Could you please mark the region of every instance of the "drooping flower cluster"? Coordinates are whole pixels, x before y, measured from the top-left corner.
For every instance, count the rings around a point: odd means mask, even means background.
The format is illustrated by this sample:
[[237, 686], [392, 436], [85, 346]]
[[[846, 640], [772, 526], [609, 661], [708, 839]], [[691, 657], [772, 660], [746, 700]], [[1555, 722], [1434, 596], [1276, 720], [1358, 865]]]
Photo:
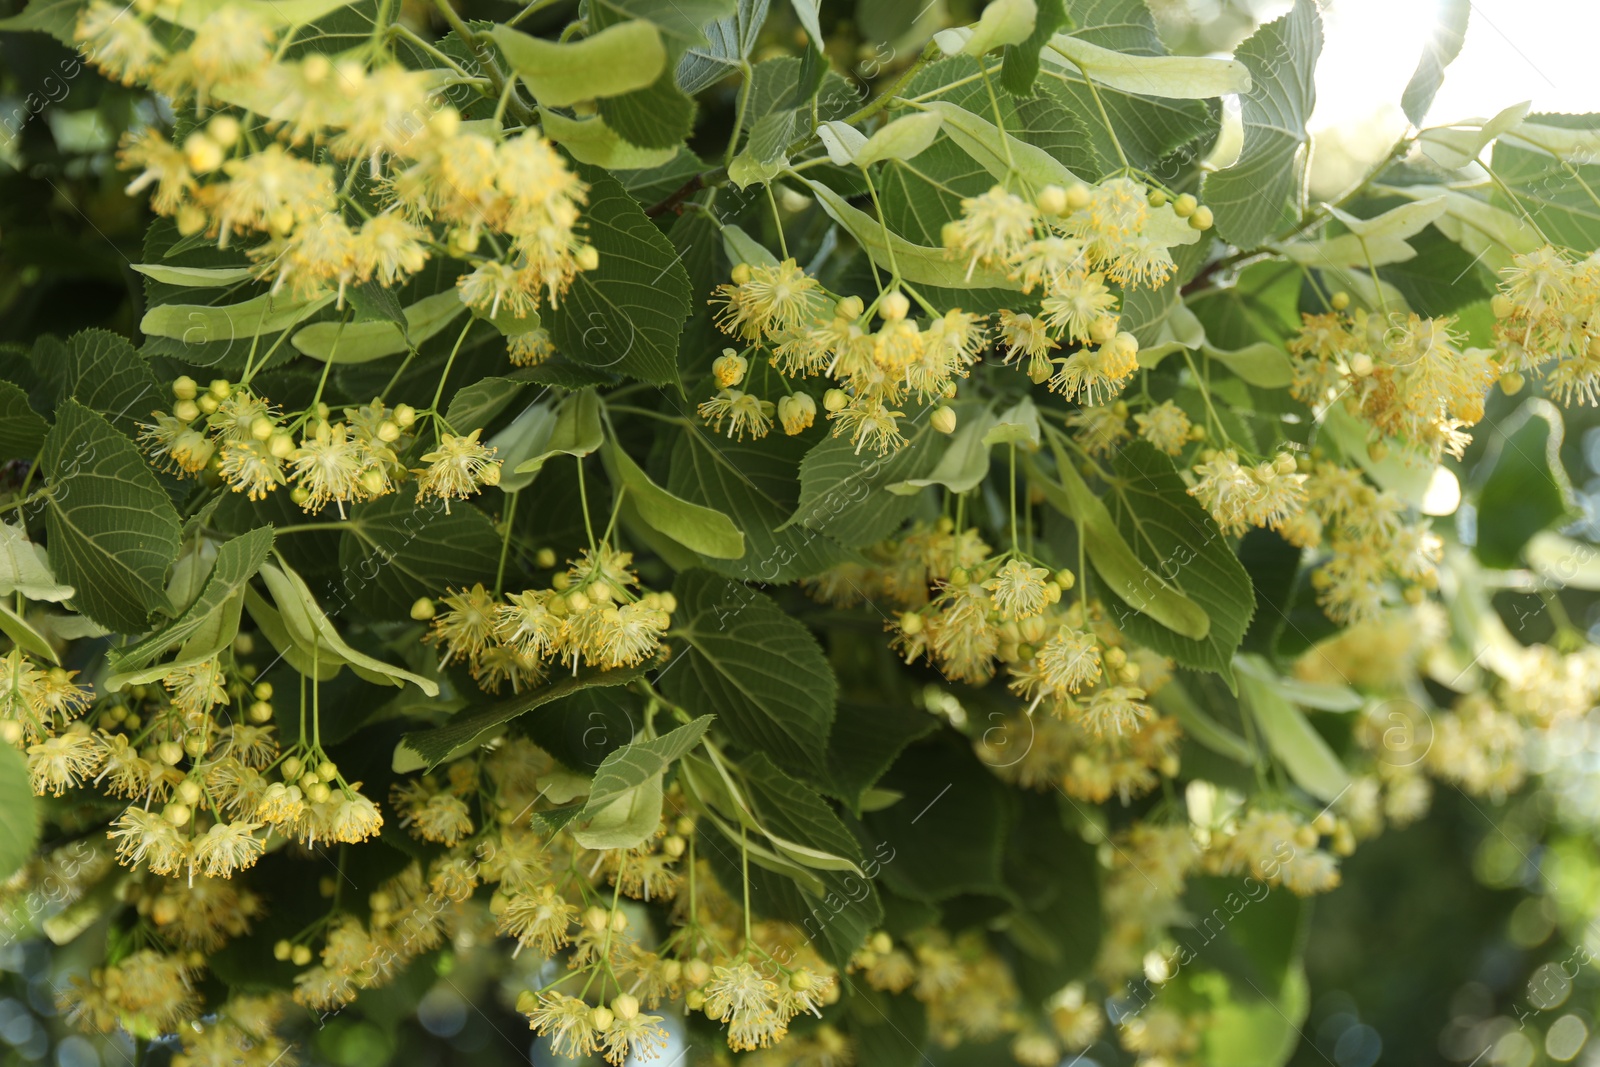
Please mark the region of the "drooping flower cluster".
[[144, 425], [141, 437], [152, 457], [174, 473], [194, 475], [211, 469], [236, 491], [258, 501], [282, 485], [292, 485], [291, 498], [310, 514], [334, 504], [343, 518], [346, 506], [386, 496], [414, 477], [419, 500], [438, 498], [446, 503], [474, 495], [484, 486], [498, 485], [500, 470], [494, 449], [479, 442], [480, 430], [462, 436], [441, 431], [436, 448], [419, 456], [424, 467], [408, 469], [401, 457], [411, 451], [418, 414], [409, 404], [389, 408], [380, 400], [343, 410], [343, 421], [330, 422], [329, 406], [321, 404], [291, 420], [250, 389], [218, 378], [202, 393], [194, 380], [184, 375], [173, 382], [175, 401], [170, 412], [153, 412], [154, 422]]
[[969, 277], [978, 266], [1001, 271], [1027, 293], [1043, 289], [1040, 314], [1001, 312], [998, 331], [1007, 362], [1021, 361], [1031, 380], [1091, 407], [1113, 399], [1137, 368], [1138, 341], [1119, 327], [1119, 296], [1110, 286], [1157, 288], [1177, 270], [1168, 248], [1193, 242], [1210, 223], [1210, 212], [1199, 209], [1190, 195], [1168, 204], [1166, 195], [1120, 176], [1092, 186], [1046, 187], [1031, 203], [999, 186], [982, 195], [961, 201], [962, 216], [946, 225], [942, 241], [951, 255], [965, 261]]
[[[1561, 403], [1600, 404], [1600, 262], [1593, 254], [1580, 260], [1559, 249], [1547, 245], [1532, 252], [1516, 254], [1492, 303], [1499, 360], [1506, 368], [1543, 375]], [[1514, 392], [1513, 381], [1506, 388]]]
[[1452, 318], [1426, 318], [1416, 315], [1377, 315], [1358, 309], [1351, 313], [1335, 312], [1303, 316], [1302, 332], [1288, 344], [1295, 361], [1292, 395], [1317, 410], [1338, 402], [1372, 428], [1378, 442], [1391, 436], [1437, 460], [1443, 453], [1459, 458], [1472, 438], [1466, 431], [1483, 417], [1486, 393], [1503, 371], [1494, 351], [1462, 346]]
[[1193, 468], [1197, 481], [1188, 491], [1208, 510], [1224, 533], [1237, 535], [1252, 527], [1268, 527], [1281, 531], [1296, 519], [1304, 509], [1306, 475], [1298, 473], [1296, 458], [1288, 452], [1281, 453], [1271, 461], [1249, 466], [1240, 463], [1237, 453], [1231, 449], [1221, 452], [1211, 451]]
[[[760, 384], [765, 389], [769, 367], [782, 378], [822, 376], [839, 383], [823, 399], [835, 436], [846, 436], [858, 450], [869, 447], [883, 455], [906, 442], [901, 425], [907, 404], [929, 405], [954, 396], [957, 379], [966, 376], [986, 341], [981, 318], [955, 309], [933, 317], [925, 326], [910, 316], [911, 302], [901, 291], [886, 292], [868, 309], [859, 297], [839, 299], [829, 295], [791, 259], [774, 265], [740, 264], [733, 269], [732, 283], [718, 287], [716, 299], [719, 328], [767, 355]], [[731, 350], [714, 365], [719, 394], [700, 406], [700, 415], [718, 429], [727, 420], [731, 437], [766, 435], [775, 409], [786, 433], [797, 434], [812, 424], [817, 406], [810, 394], [791, 392], [775, 405], [737, 387], [753, 374], [746, 356]], [[880, 320], [877, 330], [867, 331], [870, 312]]]
[[[129, 192], [153, 186], [155, 211], [174, 217], [181, 235], [203, 234], [223, 247], [243, 237], [261, 278], [305, 301], [331, 291], [342, 300], [349, 287], [371, 281], [387, 287], [402, 283], [442, 250], [473, 265], [458, 281], [462, 301], [493, 316], [505, 311], [520, 320], [545, 300], [555, 305], [578, 272], [595, 268], [599, 255], [576, 231], [587, 188], [537, 129], [496, 136], [468, 126], [442, 96], [439, 72], [409, 70], [379, 53], [368, 63], [352, 52], [336, 60], [314, 51], [292, 60], [278, 44], [282, 27], [245, 4], [223, 5], [206, 14], [184, 46], [173, 51], [161, 42], [173, 35], [157, 4], [126, 7], [95, 0], [84, 9], [73, 32], [91, 61], [116, 80], [150, 85], [172, 99], [193, 103], [197, 112], [233, 106], [242, 117], [220, 110], [176, 145], [150, 127], [129, 135], [121, 151], [123, 166], [138, 172]], [[357, 177], [378, 206], [375, 213], [349, 194]], [[484, 234], [492, 235], [490, 254], [479, 252]], [[333, 162], [314, 162], [313, 144]]]
[[587, 551], [556, 575], [548, 588], [526, 590], [497, 599], [480, 584], [442, 597], [443, 610], [434, 615], [427, 639], [440, 647], [443, 663], [466, 662], [483, 689], [496, 692], [506, 681], [519, 691], [545, 678], [552, 664], [573, 673], [580, 665], [608, 669], [636, 666], [656, 653], [677, 603], [671, 593], [639, 592], [639, 579], [632, 569], [632, 554], [604, 544]]

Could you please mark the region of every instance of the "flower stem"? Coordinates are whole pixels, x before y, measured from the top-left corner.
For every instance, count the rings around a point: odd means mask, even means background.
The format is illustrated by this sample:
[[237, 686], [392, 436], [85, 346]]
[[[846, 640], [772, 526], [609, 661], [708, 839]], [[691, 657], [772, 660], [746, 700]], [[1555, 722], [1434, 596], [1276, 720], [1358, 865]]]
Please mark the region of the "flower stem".
[[518, 491], [514, 491], [509, 494], [509, 498], [504, 519], [505, 529], [503, 536], [497, 571], [494, 593], [496, 599], [500, 598], [503, 588], [503, 584], [514, 517], [519, 496]]

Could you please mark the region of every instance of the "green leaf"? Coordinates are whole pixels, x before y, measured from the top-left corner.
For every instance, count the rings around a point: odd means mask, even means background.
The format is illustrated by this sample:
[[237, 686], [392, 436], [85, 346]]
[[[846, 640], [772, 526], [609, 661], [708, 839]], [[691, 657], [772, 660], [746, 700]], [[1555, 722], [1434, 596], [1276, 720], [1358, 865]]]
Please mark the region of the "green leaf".
[[[348, 6], [351, 0], [274, 0], [269, 8], [263, 9], [257, 16], [279, 30], [307, 25]], [[232, 5], [225, 0], [181, 0], [174, 11], [168, 9], [162, 16], [175, 24], [191, 31], [198, 29], [220, 11]]]
[[1204, 1067], [1280, 1067], [1288, 1061], [1304, 1037], [1301, 1026], [1309, 1011], [1310, 997], [1304, 970], [1298, 963], [1287, 973], [1282, 993], [1264, 1000], [1253, 990], [1234, 991], [1222, 976], [1213, 972], [1199, 972], [1191, 981], [1210, 996], [1202, 1006], [1207, 1022], [1200, 1052]]
[[537, 454], [516, 464], [512, 471], [516, 475], [536, 475], [550, 458], [559, 454], [581, 457], [589, 455], [601, 447], [605, 440], [601, 417], [602, 404], [594, 388], [585, 388], [570, 394], [563, 402], [550, 426], [548, 437], [534, 444], [532, 438], [521, 448], [535, 448], [539, 450]]
[[1249, 70], [1240, 61], [1186, 56], [1147, 56], [1120, 52], [1068, 34], [1058, 34], [1049, 41], [1048, 51], [1067, 61], [1100, 87], [1147, 96], [1177, 99], [1203, 99], [1250, 92], [1252, 84]]
[[939, 460], [926, 475], [889, 484], [887, 489], [894, 494], [913, 494], [928, 486], [938, 484], [958, 493], [968, 492], [980, 485], [987, 476], [990, 465], [990, 434], [996, 427], [996, 417], [983, 407], [960, 413], [960, 422]]
[[695, 95], [721, 79], [737, 71], [753, 50], [768, 14], [769, 0], [739, 0], [736, 13], [721, 17], [703, 28], [708, 43], [689, 48], [679, 61], [675, 76], [679, 85], [688, 94]]
[[1491, 202], [1519, 215], [1525, 210], [1549, 240], [1585, 255], [1600, 246], [1600, 209], [1589, 192], [1600, 188], [1600, 165], [1592, 162], [1569, 162], [1546, 153], [1507, 143], [1503, 140], [1495, 146], [1493, 161], [1496, 176], [1500, 183], [1491, 194]]
[[661, 815], [664, 777], [669, 767], [699, 745], [714, 716], [702, 716], [659, 737], [626, 745], [608, 754], [595, 773], [580, 819], [588, 824], [573, 832], [580, 845], [590, 849], [634, 848], [657, 831]]
[[562, 145], [578, 162], [603, 167], [610, 170], [659, 168], [680, 157], [676, 146], [665, 148], [642, 148], [625, 140], [598, 115], [582, 119], [569, 118], [556, 112], [540, 108], [540, 126], [547, 139]]
[[1468, 119], [1456, 124], [1425, 129], [1418, 136], [1423, 154], [1446, 171], [1460, 170], [1481, 159], [1486, 148], [1500, 136], [1521, 125], [1531, 109], [1531, 101], [1524, 101], [1505, 108], [1489, 119]]
[[1315, 105], [1314, 70], [1323, 43], [1320, 16], [1313, 0], [1297, 0], [1289, 13], [1260, 29], [1240, 46], [1235, 56], [1249, 71], [1254, 85], [1241, 99], [1245, 137], [1238, 160], [1231, 167], [1206, 175], [1201, 198], [1214, 210], [1217, 233], [1234, 245], [1248, 250], [1299, 221], [1303, 204], [1305, 171], [1309, 141], [1305, 124]]
[[59, 580], [76, 588], [75, 605], [81, 612], [110, 629], [126, 633], [144, 632], [150, 613], [171, 609], [164, 587], [167, 568], [177, 559], [180, 529], [178, 514], [133, 442], [116, 430], [105, 418], [72, 398], [57, 406], [55, 423], [44, 444], [44, 467], [50, 476], [47, 511], [49, 561]]
[[501, 24], [489, 31], [509, 64], [539, 104], [548, 107], [567, 107], [583, 101], [615, 96], [650, 86], [666, 68], [667, 52], [656, 26], [643, 20], [631, 20], [610, 25], [591, 36], [576, 41], [556, 42], [534, 37]]
[[6, 812], [6, 817], [0, 820], [0, 880], [8, 879], [19, 871], [32, 855], [38, 840], [39, 812], [30, 782], [26, 760], [20, 751], [8, 744], [0, 746], [0, 811]]
[[462, 387], [454, 394], [446, 411], [445, 420], [459, 435], [484, 428], [515, 402], [530, 383], [503, 377], [485, 377]]
[[1225, 350], [1206, 344], [1200, 347], [1205, 356], [1222, 364], [1238, 377], [1252, 385], [1270, 389], [1285, 388], [1293, 382], [1293, 366], [1285, 349], [1278, 345], [1267, 342], [1258, 342], [1237, 350]]
[[[1421, 315], [1437, 317], [1459, 312], [1464, 306], [1490, 298], [1492, 269], [1509, 264], [1510, 251], [1504, 246], [1495, 249], [1507, 262], [1503, 264], [1492, 263], [1483, 245], [1472, 251], [1445, 235], [1445, 228], [1452, 226], [1453, 220], [1446, 216], [1408, 241], [1417, 254], [1404, 264], [1394, 264], [1379, 270], [1380, 277], [1400, 291], [1409, 307]], [[1486, 211], [1497, 210], [1484, 205]]]
[[689, 315], [690, 284], [673, 247], [616, 179], [592, 167], [578, 168], [590, 188], [590, 202], [584, 214], [588, 238], [600, 255], [597, 268], [577, 275], [559, 307], [550, 312], [551, 337], [563, 354], [582, 365], [610, 370], [657, 384], [677, 384], [677, 350], [684, 319]]
[[291, 641], [301, 649], [303, 655], [318, 662], [325, 658], [340, 665], [348, 665], [357, 676], [374, 684], [400, 686], [410, 681], [430, 697], [438, 696], [439, 688], [434, 681], [364, 654], [349, 646], [326, 615], [300, 575], [280, 561], [280, 566], [265, 562], [259, 570], [281, 615], [282, 623]]
[[934, 902], [961, 894], [1002, 892], [1001, 863], [1006, 844], [1007, 789], [960, 738], [946, 734], [907, 749], [878, 783], [905, 795], [899, 803], [863, 817], [868, 835], [892, 849], [893, 861], [883, 863], [881, 882], [897, 894], [914, 900]]
[[1180, 682], [1172, 681], [1161, 687], [1153, 696], [1153, 701], [1163, 714], [1174, 716], [1188, 736], [1203, 746], [1244, 766], [1254, 766], [1256, 761], [1253, 750], [1248, 742], [1230, 729], [1219, 723], [1197, 703]]
[[250, 267], [209, 268], [173, 266], [162, 264], [132, 264], [132, 269], [160, 283], [188, 288], [225, 288], [253, 280], [257, 273]]
[[0, 597], [9, 597], [17, 593], [28, 600], [58, 602], [72, 598], [75, 591], [71, 586], [57, 582], [51, 570], [45, 549], [29, 541], [23, 525], [0, 522]]
[[934, 40], [946, 55], [982, 56], [996, 48], [1019, 44], [1027, 40], [1034, 30], [1036, 10], [1033, 0], [994, 0], [983, 9], [978, 22], [972, 25], [942, 31], [934, 35]]
[[610, 446], [603, 453], [607, 461], [617, 472], [622, 489], [628, 493], [639, 517], [650, 526], [693, 551], [719, 559], [738, 559], [745, 554], [745, 537], [727, 516], [719, 511], [688, 502], [662, 489], [620, 447]]
[[801, 488], [796, 479], [805, 439], [771, 436], [760, 441], [740, 442], [711, 437], [695, 427], [679, 437], [670, 462], [667, 489], [679, 498], [724, 513], [745, 536], [745, 553], [735, 561], [700, 555], [704, 567], [742, 580], [781, 583], [812, 575], [850, 557], [832, 536], [785, 522], [797, 508]]
[[[148, 679], [133, 680], [125, 677], [152, 663], [172, 649], [184, 646], [179, 660], [201, 662], [220, 652], [221, 644], [203, 639], [208, 635], [215, 638], [230, 629], [236, 631], [243, 587], [265, 560], [273, 542], [272, 527], [263, 526], [221, 544], [199, 594], [177, 619], [134, 645], [112, 650], [106, 659], [115, 674], [104, 683], [107, 689], [113, 691]], [[218, 625], [230, 605], [234, 626]], [[180, 663], [160, 667], [163, 672]]]
[[95, 329], [82, 331], [68, 338], [63, 351], [58, 349], [42, 361], [36, 348], [35, 363], [42, 379], [58, 404], [69, 396], [107, 418], [122, 433], [133, 437], [151, 409], [165, 407], [169, 399], [144, 360], [123, 337], [108, 331]]
[[48, 426], [44, 418], [30, 408], [26, 392], [18, 386], [8, 381], [0, 381], [0, 460], [25, 459], [31, 460], [38, 452], [43, 443]]
[[[1023, 457], [1030, 483], [1040, 486], [1048, 502], [1077, 522], [1091, 564], [1119, 601], [1135, 605], [1134, 612], [1148, 615], [1163, 627], [1191, 642], [1202, 639], [1210, 632], [1211, 620], [1204, 608], [1188, 597], [1166, 576], [1147, 566], [1105, 505], [1082, 480], [1057, 442], [1052, 439], [1061, 480], [1059, 484], [1043, 476], [1029, 458]], [[1118, 623], [1126, 625], [1126, 617]]]
[[[1151, 169], [1181, 147], [1199, 145], [1191, 151], [1203, 151], [1219, 127], [1218, 121], [1201, 102], [1166, 100], [1122, 92], [1109, 86], [1098, 90], [1098, 101], [1079, 71], [1067, 64], [1047, 64], [1043, 70], [1042, 96], [1052, 98], [1054, 106], [1086, 117], [1095, 116], [1085, 124], [1101, 159], [1118, 159], [1118, 144], [1133, 166]], [[1074, 37], [1120, 53], [1157, 56], [1168, 54], [1145, 0], [1073, 0], [1070, 11]], [[1115, 142], [1098, 117], [1102, 104], [1118, 137]], [[1041, 58], [1049, 59], [1055, 54], [1047, 49]]]
[[829, 739], [826, 763], [830, 792], [841, 799], [859, 815], [865, 795], [877, 784], [905, 747], [938, 729], [940, 724], [936, 717], [908, 703], [873, 705], [840, 700]]
[[847, 437], [827, 437], [815, 445], [799, 464], [800, 494], [797, 506], [778, 530], [801, 526], [825, 535], [848, 548], [875, 544], [894, 533], [916, 508], [915, 496], [894, 491], [896, 486], [908, 485], [911, 495], [921, 487], [914, 484], [932, 473], [943, 440], [924, 418], [904, 447], [886, 456], [856, 453]]
[[1007, 831], [1008, 843], [1002, 867], [1007, 894], [1016, 904], [1006, 925], [1009, 939], [1014, 947], [1013, 966], [1025, 998], [1044, 1001], [1070, 982], [1087, 976], [1092, 969], [1106, 925], [1101, 905], [1099, 869], [1094, 845], [1066, 827], [1056, 797], [1030, 791], [1019, 796]]
[[1561, 461], [1564, 425], [1560, 411], [1547, 401], [1532, 398], [1496, 428], [1480, 464], [1487, 474], [1476, 494], [1478, 529], [1474, 553], [1485, 565], [1509, 569], [1518, 566], [1523, 548], [1534, 535], [1573, 515], [1572, 490]]
[[716, 713], [723, 728], [740, 744], [768, 753], [782, 768], [813, 776], [821, 766], [835, 709], [837, 681], [815, 638], [802, 624], [786, 615], [769, 597], [732, 581], [699, 570], [680, 573], [673, 587], [678, 603], [671, 635], [687, 645], [657, 679], [669, 697], [695, 714]]
[[[811, 939], [820, 939], [829, 959], [846, 961], [883, 919], [881, 905], [864, 870], [874, 870], [878, 864], [864, 856], [860, 844], [819, 792], [778, 769], [764, 752], [744, 759], [740, 766], [757, 822], [786, 856], [808, 865], [824, 890], [818, 894], [799, 882], [794, 883], [810, 913], [793, 919]], [[840, 862], [817, 865], [816, 856], [835, 856]]]
[[874, 163], [889, 159], [902, 160], [913, 158], [928, 148], [938, 135], [943, 123], [943, 117], [936, 112], [922, 112], [895, 119], [873, 133], [853, 154], [852, 162], [858, 167], [865, 169]]
[[1330, 804], [1350, 786], [1350, 776], [1343, 764], [1302, 713], [1272, 683], [1273, 671], [1259, 656], [1242, 655], [1236, 660], [1240, 692], [1268, 747], [1299, 786], [1321, 801]]
[[539, 470], [525, 471], [521, 470], [533, 457], [545, 451], [557, 421], [556, 411], [548, 400], [539, 400], [530, 404], [504, 428], [487, 442], [489, 446], [495, 448], [497, 457], [502, 462], [502, 473], [499, 488], [505, 493], [517, 492], [532, 484]]
[[292, 346], [303, 354], [322, 361], [332, 359], [340, 365], [363, 363], [408, 351], [439, 333], [466, 309], [456, 288], [452, 287], [407, 306], [402, 312], [407, 327], [402, 331], [395, 322], [381, 320], [347, 323], [328, 321], [310, 324], [295, 332], [291, 339]]
[[1231, 682], [1231, 662], [1254, 613], [1255, 599], [1248, 575], [1211, 517], [1187, 491], [1170, 458], [1140, 439], [1125, 444], [1113, 458], [1113, 467], [1121, 482], [1109, 500], [1118, 527], [1146, 569], [1160, 578], [1166, 578], [1209, 617], [1209, 628], [1198, 637], [1158, 625], [1137, 604], [1141, 591], [1124, 596], [1121, 589], [1112, 590], [1133, 611], [1111, 606], [1119, 624], [1134, 640], [1189, 667], [1217, 672]]
[[531, 710], [589, 688], [626, 685], [643, 675], [645, 667], [608, 670], [584, 669], [575, 674], [563, 674], [549, 685], [517, 695], [483, 710], [460, 714], [444, 725], [430, 730], [407, 733], [396, 746], [391, 761], [393, 771], [398, 774], [427, 770], [471, 752], [501, 734], [508, 723]]
[[1030, 397], [1024, 396], [1020, 401], [997, 417], [994, 424], [983, 436], [984, 445], [1009, 444], [1022, 444], [1031, 451], [1039, 445], [1041, 428], [1037, 409]]
[[1064, 0], [1039, 0], [1033, 29], [1028, 38], [1019, 43], [1005, 46], [1001, 82], [1005, 89], [1014, 96], [1030, 96], [1040, 70], [1040, 54], [1047, 42], [1067, 21]]
[[585, 825], [569, 827], [574, 840], [584, 848], [599, 850], [634, 848], [655, 833], [659, 827], [664, 803], [664, 791], [661, 777], [652, 777], [625, 792], [610, 803], [589, 816]]
[[[1311, 902], [1290, 893], [1265, 893], [1265, 886], [1241, 883], [1237, 878], [1192, 876], [1180, 902], [1189, 919], [1187, 925], [1174, 926], [1173, 933], [1189, 960], [1184, 965], [1217, 970], [1235, 984], [1250, 991], [1249, 999], [1280, 997], [1296, 977], [1303, 956]], [[1257, 860], [1269, 869], [1284, 859], [1280, 856], [1262, 855]]]
[[10, 639], [20, 648], [26, 652], [54, 664], [59, 664], [59, 659], [48, 639], [5, 603], [0, 603], [0, 632]]
[[318, 681], [327, 681], [337, 676], [345, 665], [330, 655], [313, 655], [310, 648], [299, 643], [291, 633], [280, 612], [253, 588], [246, 586], [244, 604], [260, 631], [289, 665], [300, 674]]
[[502, 538], [484, 512], [470, 505], [459, 505], [447, 512], [437, 498], [419, 503], [413, 483], [408, 483], [398, 491], [352, 507], [340, 545], [339, 557], [341, 593], [367, 612], [389, 618], [401, 616], [418, 597], [435, 595], [447, 588], [468, 588], [476, 582], [492, 583], [497, 570]]
[[1016, 284], [1008, 280], [1002, 270], [978, 266], [969, 272], [963, 264], [948, 257], [944, 249], [913, 244], [897, 234], [890, 233], [886, 239], [881, 222], [850, 205], [845, 199], [823, 184], [798, 174], [797, 179], [809, 188], [828, 215], [848, 232], [868, 253], [879, 268], [887, 270], [890, 262], [890, 250], [903, 278], [914, 284], [921, 283], [954, 289], [1017, 289]]
[[[707, 714], [656, 738], [634, 742], [615, 750], [606, 757], [596, 772], [580, 818], [586, 821], [594, 818], [605, 808], [653, 778], [658, 784], [672, 764], [699, 744], [714, 718]], [[633, 847], [633, 845], [613, 845], [608, 847]], [[647, 833], [655, 831], [653, 825]]]
[[674, 38], [684, 46], [704, 43], [706, 39], [703, 30], [707, 25], [734, 12], [734, 0], [595, 0], [591, 7], [591, 17], [599, 16], [606, 25], [628, 18], [643, 19], [655, 24], [665, 36]]
[[1001, 182], [1013, 173], [1035, 188], [1047, 185], [1070, 186], [1082, 180], [1051, 154], [1007, 132], [1003, 132], [991, 122], [956, 104], [940, 100], [921, 105], [930, 112], [941, 115], [950, 139]]
[[1404, 113], [1413, 125], [1422, 127], [1436, 94], [1443, 83], [1445, 70], [1460, 53], [1468, 27], [1471, 4], [1470, 0], [1441, 0], [1433, 29], [1425, 45], [1417, 67], [1404, 90], [1401, 103]]
[[75, 28], [80, 13], [86, 5], [86, 0], [31, 0], [20, 14], [0, 20], [0, 31], [36, 31], [46, 33], [63, 44], [72, 47], [76, 45]]
[[609, 127], [630, 144], [647, 149], [675, 149], [692, 133], [696, 111], [695, 101], [677, 87], [672, 70], [663, 70], [650, 86], [621, 95], [604, 98], [599, 101], [599, 113]]
[[721, 226], [720, 234], [723, 242], [724, 251], [730, 263], [771, 266], [777, 265], [780, 261], [771, 251], [751, 237], [739, 226], [732, 224]]
[[161, 304], [150, 308], [141, 320], [139, 330], [147, 336], [173, 338], [194, 345], [238, 341], [278, 332], [305, 320], [336, 299], [332, 292], [306, 301], [268, 293], [235, 304], [218, 306], [173, 304]]

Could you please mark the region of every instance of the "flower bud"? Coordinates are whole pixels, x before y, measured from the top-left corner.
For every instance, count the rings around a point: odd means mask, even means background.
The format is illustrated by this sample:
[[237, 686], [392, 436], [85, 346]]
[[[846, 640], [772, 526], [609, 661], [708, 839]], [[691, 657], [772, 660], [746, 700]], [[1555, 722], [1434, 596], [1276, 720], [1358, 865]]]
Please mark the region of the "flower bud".
[[938, 408], [933, 412], [929, 422], [938, 433], [949, 435], [955, 431], [957, 424], [957, 416], [955, 411], [947, 405]]
[[1346, 310], [1350, 306], [1351, 300], [1349, 293], [1341, 290], [1333, 293], [1330, 299], [1330, 305], [1333, 310], [1338, 311]]
[[1189, 219], [1189, 223], [1192, 228], [1198, 231], [1205, 231], [1211, 229], [1214, 224], [1214, 215], [1212, 209], [1207, 206], [1199, 206]]
[[230, 115], [220, 114], [213, 117], [207, 125], [207, 132], [212, 140], [223, 148], [231, 148], [238, 141], [241, 131], [241, 126], [237, 119]]
[[1173, 211], [1181, 218], [1189, 218], [1195, 214], [1199, 206], [1197, 198], [1191, 194], [1185, 193], [1178, 196], [1172, 203]]
[[198, 174], [205, 174], [215, 170], [222, 165], [224, 158], [223, 148], [203, 132], [196, 132], [189, 135], [183, 143], [184, 157], [189, 169]]
[[849, 396], [842, 389], [829, 389], [824, 396], [824, 408], [831, 413], [838, 412], [844, 409], [849, 403]]
[[1041, 189], [1035, 200], [1036, 205], [1043, 214], [1057, 216], [1064, 214], [1067, 209], [1067, 194], [1065, 189], [1055, 185], [1049, 185]]
[[172, 384], [172, 390], [175, 398], [179, 400], [192, 400], [198, 394], [198, 384], [191, 376], [183, 375], [174, 380]]
[[722, 355], [713, 362], [712, 369], [717, 384], [722, 388], [729, 388], [739, 385], [744, 379], [748, 366], [748, 360], [729, 347], [724, 350]]
[[786, 434], [792, 436], [796, 435], [813, 425], [816, 408], [815, 402], [809, 394], [802, 392], [784, 397], [778, 401], [777, 410], [779, 420]]
[[910, 311], [910, 300], [902, 293], [896, 290], [885, 295], [879, 306], [879, 316], [886, 321], [896, 321], [904, 319]]

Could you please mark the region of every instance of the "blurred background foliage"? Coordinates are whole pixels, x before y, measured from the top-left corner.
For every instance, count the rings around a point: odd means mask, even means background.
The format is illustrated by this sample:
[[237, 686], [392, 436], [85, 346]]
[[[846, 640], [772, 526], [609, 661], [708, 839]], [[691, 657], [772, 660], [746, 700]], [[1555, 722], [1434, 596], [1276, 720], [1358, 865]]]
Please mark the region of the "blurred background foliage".
[[[1376, 1065], [1600, 1063], [1600, 967], [1600, 853], [1600, 720], [1583, 720], [1541, 752], [1527, 787], [1496, 805], [1440, 787], [1428, 819], [1368, 842], [1344, 864], [1343, 886], [1316, 900], [1305, 955], [1312, 1005], [1291, 1064], [1372, 1067]], [[164, 102], [102, 79], [70, 50], [43, 34], [0, 34], [0, 344], [27, 344], [40, 335], [102, 326], [138, 341], [143, 291], [134, 270], [151, 216], [140, 199], [127, 196], [113, 156], [121, 131], [163, 117]], [[301, 1042], [305, 1061], [343, 1066], [549, 1063], [471, 955], [445, 952], [394, 985], [368, 992]], [[50, 976], [62, 963], [47, 940], [0, 944], [0, 1064], [49, 1063], [64, 1067], [116, 1067], [134, 1062], [132, 1043], [73, 1036], [58, 1019]], [[936, 28], [975, 19], [982, 0], [859, 0], [821, 5], [833, 67], [868, 86], [894, 77]], [[1461, 543], [1522, 543], [1549, 505], [1506, 460], [1493, 435], [1481, 435], [1458, 470], [1466, 485], [1503, 477], [1513, 489], [1491, 516], [1465, 510], [1454, 519]], [[1274, 0], [1149, 0], [1171, 50], [1188, 54], [1226, 52], [1284, 5]], [[1494, 606], [1522, 643], [1600, 636], [1600, 596], [1575, 586], [1553, 597], [1512, 587], [1494, 591]], [[1568, 537], [1600, 542], [1600, 414], [1576, 407], [1568, 411], [1558, 456], [1573, 487]], [[735, 82], [707, 95], [697, 131], [698, 146], [721, 147], [734, 120]], [[1513, 426], [1526, 399], [1494, 392], [1487, 424]], [[458, 5], [466, 18], [506, 18], [516, 7], [501, 0], [468, 0]], [[1103, 1041], [1074, 1063], [1109, 1067], [1122, 1057]], [[799, 28], [776, 5], [767, 31], [776, 43]], [[530, 19], [530, 31], [571, 17], [564, 3]], [[420, 4], [407, 12], [419, 24], [438, 17]], [[0, 0], [0, 17], [20, 11], [22, 0]], [[1573, 627], [1563, 636], [1551, 621], [1564, 615]]]

